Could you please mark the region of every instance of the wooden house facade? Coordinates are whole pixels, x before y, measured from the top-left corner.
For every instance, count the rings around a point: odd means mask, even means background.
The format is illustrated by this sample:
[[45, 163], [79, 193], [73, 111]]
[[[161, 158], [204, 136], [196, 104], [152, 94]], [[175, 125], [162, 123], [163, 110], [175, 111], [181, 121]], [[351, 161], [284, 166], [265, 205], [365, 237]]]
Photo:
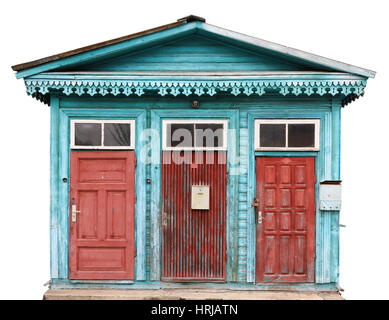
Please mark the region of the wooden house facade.
[[367, 80], [375, 76], [374, 72], [207, 24], [202, 17], [189, 16], [167, 25], [12, 67], [18, 78], [23, 78], [29, 95], [50, 106], [51, 126], [50, 264], [52, 288], [125, 288], [132, 289], [184, 287], [270, 289], [289, 287], [298, 290], [338, 290], [339, 266], [340, 162], [341, 108], [363, 95]]

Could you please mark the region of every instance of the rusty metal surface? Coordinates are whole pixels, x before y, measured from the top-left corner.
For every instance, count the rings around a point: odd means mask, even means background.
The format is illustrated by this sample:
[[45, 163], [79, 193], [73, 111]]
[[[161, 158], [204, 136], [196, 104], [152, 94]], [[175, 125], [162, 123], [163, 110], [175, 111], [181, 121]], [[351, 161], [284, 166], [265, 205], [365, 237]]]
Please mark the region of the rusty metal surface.
[[[186, 152], [183, 156], [178, 152], [164, 152], [162, 168], [162, 195], [163, 199], [162, 218], [162, 280], [167, 281], [225, 281], [226, 277], [226, 189], [227, 184], [226, 161], [226, 152]], [[210, 199], [210, 210], [197, 210], [191, 209], [191, 195], [192, 185], [209, 185]], [[184, 163], [178, 164], [173, 160], [185, 157]], [[203, 161], [195, 165], [196, 156]]]
[[176, 22], [164, 25], [143, 31], [128, 35], [98, 43], [72, 50], [50, 56], [36, 60], [28, 62], [15, 65], [11, 67], [14, 71], [20, 71], [41, 65], [50, 62], [65, 58], [86, 52], [104, 47], [122, 42], [133, 39], [165, 30], [176, 27], [189, 22], [196, 21], [196, 20], [187, 21], [184, 17]]

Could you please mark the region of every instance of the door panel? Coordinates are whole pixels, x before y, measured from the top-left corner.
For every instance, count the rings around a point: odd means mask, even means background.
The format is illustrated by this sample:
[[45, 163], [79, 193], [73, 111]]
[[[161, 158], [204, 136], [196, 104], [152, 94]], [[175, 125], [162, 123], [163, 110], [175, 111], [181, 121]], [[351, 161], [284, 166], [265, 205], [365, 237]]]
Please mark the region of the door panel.
[[[134, 151], [71, 151], [70, 196], [70, 210], [69, 279], [125, 279], [130, 280], [134, 279], [135, 240], [134, 235], [135, 177], [135, 156]], [[76, 221], [72, 221], [72, 207], [75, 203], [77, 211]]]
[[[162, 280], [167, 281], [224, 281], [226, 277], [226, 196], [227, 175], [226, 170], [226, 152], [183, 152], [163, 152], [162, 177], [162, 196], [163, 200], [162, 219]], [[192, 185], [209, 185], [210, 201], [209, 210], [191, 210], [191, 189]], [[184, 161], [176, 161], [182, 158], [186, 157]]]
[[[259, 203], [256, 221], [257, 238], [256, 243], [256, 282], [314, 282], [315, 217], [315, 167], [314, 158], [294, 157], [256, 157], [257, 201]], [[260, 212], [262, 218], [262, 222], [257, 219]]]

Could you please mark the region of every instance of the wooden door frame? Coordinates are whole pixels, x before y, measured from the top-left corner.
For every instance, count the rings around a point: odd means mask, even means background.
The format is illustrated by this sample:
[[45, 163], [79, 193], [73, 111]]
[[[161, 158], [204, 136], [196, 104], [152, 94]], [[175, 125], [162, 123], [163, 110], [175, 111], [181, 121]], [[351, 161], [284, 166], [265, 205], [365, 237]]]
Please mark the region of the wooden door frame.
[[[107, 108], [102, 107], [102, 101], [94, 102], [68, 98], [67, 108], [60, 108], [60, 99], [54, 95], [51, 99], [51, 151], [50, 186], [51, 190], [50, 221], [51, 229], [50, 233], [51, 243], [50, 251], [51, 265], [51, 279], [69, 279], [69, 221], [68, 217], [69, 207], [70, 147], [70, 119], [134, 119], [136, 135], [135, 146], [135, 154], [137, 161], [137, 165], [135, 169], [135, 181], [146, 181], [146, 163], [142, 160], [138, 151], [146, 142], [141, 140], [141, 133], [146, 127], [146, 111], [142, 109], [124, 109], [129, 106], [126, 102], [118, 103], [122, 108], [115, 109], [107, 107], [118, 104], [106, 102]], [[137, 254], [135, 260], [135, 280], [146, 280], [146, 183], [140, 183], [135, 187], [137, 201], [135, 205], [135, 245]], [[121, 280], [122, 283], [134, 281]], [[73, 282], [78, 280], [68, 280]]]
[[[238, 188], [239, 176], [230, 173], [234, 167], [231, 163], [236, 157], [239, 152], [239, 111], [227, 109], [208, 110], [176, 109], [165, 110], [153, 109], [151, 112], [151, 128], [160, 134], [160, 138], [162, 138], [162, 120], [175, 119], [224, 119], [228, 120], [228, 129], [236, 129], [238, 134], [234, 137], [228, 134], [227, 155], [227, 209], [226, 214], [227, 218], [226, 225], [227, 256], [226, 271], [226, 282], [238, 280], [238, 233], [229, 231], [234, 230], [233, 226], [238, 224]], [[161, 167], [162, 147], [161, 140], [152, 145], [152, 162], [151, 179], [153, 183], [151, 187], [151, 193], [150, 234], [150, 280], [161, 281], [161, 234], [160, 212], [162, 201], [161, 190]]]
[[[316, 253], [315, 272], [315, 283], [332, 283], [337, 281], [338, 277], [337, 269], [333, 269], [333, 266], [337, 264], [339, 258], [338, 251], [338, 243], [339, 239], [338, 234], [333, 235], [332, 229], [333, 220], [338, 219], [338, 215], [331, 217], [326, 213], [319, 210], [318, 202], [319, 186], [319, 182], [323, 180], [340, 180], [339, 160], [340, 148], [340, 108], [334, 99], [332, 107], [310, 107], [301, 101], [301, 107], [293, 107], [286, 113], [284, 107], [271, 105], [261, 106], [261, 111], [248, 111], [248, 141], [252, 141], [248, 145], [248, 183], [247, 206], [248, 210], [247, 223], [247, 282], [251, 283], [255, 283], [255, 251], [256, 237], [254, 208], [252, 206], [252, 202], [256, 195], [256, 184], [255, 161], [255, 156], [296, 156], [315, 157], [316, 171], [316, 183], [315, 187], [316, 209], [315, 213], [316, 217], [316, 223], [315, 228], [316, 232], [315, 255]], [[292, 118], [305, 119], [320, 119], [320, 150], [316, 152], [280, 151], [275, 152], [267, 151], [254, 151], [254, 119], [275, 119], [277, 118], [284, 119]], [[330, 245], [334, 247], [329, 251]]]

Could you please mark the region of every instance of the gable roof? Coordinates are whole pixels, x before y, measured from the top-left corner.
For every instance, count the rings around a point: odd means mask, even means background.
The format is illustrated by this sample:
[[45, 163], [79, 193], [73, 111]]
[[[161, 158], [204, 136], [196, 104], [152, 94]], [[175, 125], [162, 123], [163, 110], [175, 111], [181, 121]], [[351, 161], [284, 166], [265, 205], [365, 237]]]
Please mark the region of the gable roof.
[[190, 34], [197, 33], [214, 37], [233, 44], [243, 46], [247, 48], [269, 53], [298, 61], [311, 63], [317, 66], [326, 68], [334, 71], [354, 74], [367, 78], [374, 78], [376, 72], [303, 51], [246, 35], [225, 29], [205, 23], [205, 19], [192, 15], [180, 19], [175, 22], [118, 38], [76, 49], [40, 59], [12, 66], [12, 69], [17, 72], [16, 77], [23, 78], [43, 72], [51, 71], [77, 62], [84, 62], [94, 59], [116, 54], [119, 54], [125, 50], [136, 50], [153, 44], [157, 41], [165, 41]]

